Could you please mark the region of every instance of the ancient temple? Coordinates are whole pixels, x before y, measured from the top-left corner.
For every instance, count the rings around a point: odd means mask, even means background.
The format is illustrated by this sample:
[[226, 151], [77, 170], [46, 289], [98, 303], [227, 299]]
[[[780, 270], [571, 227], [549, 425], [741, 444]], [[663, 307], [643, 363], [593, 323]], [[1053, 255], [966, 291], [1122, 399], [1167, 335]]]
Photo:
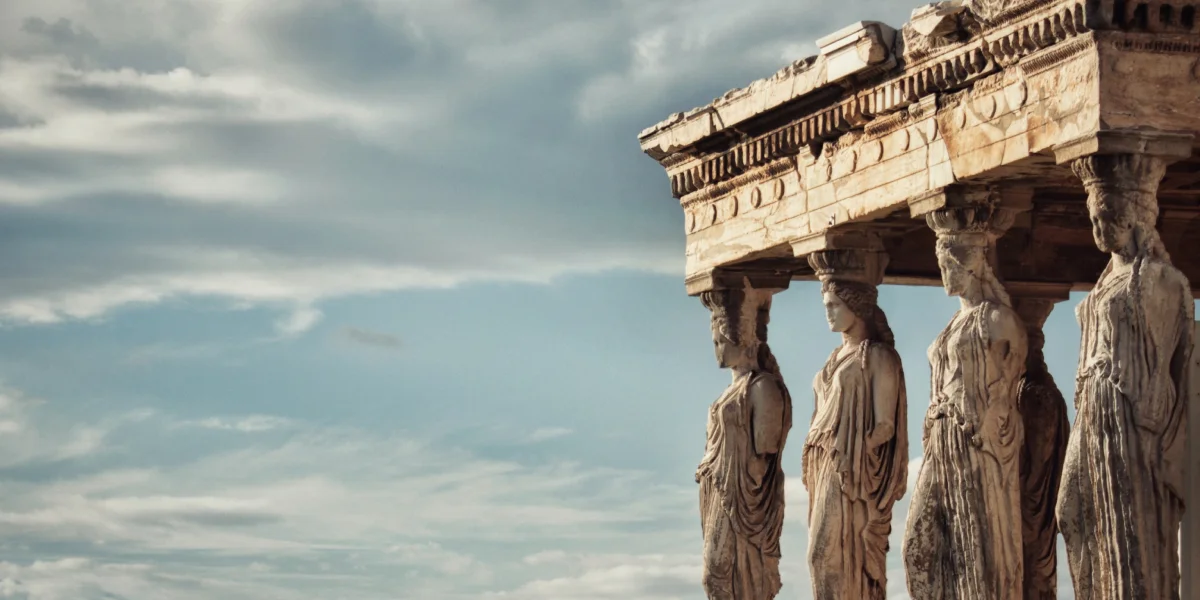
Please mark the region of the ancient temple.
[[[819, 53], [688, 112], [678, 113], [640, 133], [641, 149], [665, 168], [686, 225], [686, 291], [693, 296], [728, 291], [766, 299], [798, 280], [822, 280], [827, 291], [854, 287], [849, 293], [825, 295], [831, 323], [847, 339], [816, 386], [832, 407], [872, 401], [869, 393], [844, 392], [829, 375], [844, 357], [860, 356], [864, 366], [846, 378], [902, 376], [873, 322], [874, 285], [945, 285], [964, 305], [930, 350], [936, 381], [930, 414], [906, 417], [926, 421], [925, 462], [913, 499], [904, 549], [909, 589], [914, 598], [1053, 598], [1056, 569], [1070, 570], [1079, 598], [1200, 598], [1200, 531], [1200, 436], [1193, 300], [1200, 292], [1200, 50], [1200, 0], [957, 0], [920, 7], [902, 28], [863, 21], [818, 40]], [[1083, 330], [1075, 424], [1066, 423], [1066, 402], [1044, 367], [1041, 328], [1047, 314], [1072, 291], [1090, 292], [1077, 315]], [[829, 581], [857, 581], [854, 591], [833, 583], [815, 590], [818, 598], [872, 597], [879, 552], [857, 538], [846, 543], [862, 551], [807, 558], [814, 568], [831, 569]], [[868, 414], [854, 433], [823, 431], [819, 456], [855, 456], [820, 467], [863, 478], [861, 454], [895, 447]], [[859, 518], [852, 498], [830, 500], [834, 519]], [[747, 573], [718, 556], [711, 563], [747, 581], [768, 575]], [[1070, 564], [1055, 564], [1054, 542], [1060, 534], [1067, 543]], [[744, 548], [770, 553], [772, 544], [750, 537]], [[813, 375], [782, 372], [793, 388]], [[790, 448], [807, 450], [797, 426]], [[755, 521], [753, 514], [732, 514], [730, 523]], [[843, 536], [869, 535], [847, 523]], [[745, 310], [769, 311], [769, 299]], [[1183, 557], [1176, 532], [1183, 519]], [[1189, 495], [1195, 517], [1183, 517]]]

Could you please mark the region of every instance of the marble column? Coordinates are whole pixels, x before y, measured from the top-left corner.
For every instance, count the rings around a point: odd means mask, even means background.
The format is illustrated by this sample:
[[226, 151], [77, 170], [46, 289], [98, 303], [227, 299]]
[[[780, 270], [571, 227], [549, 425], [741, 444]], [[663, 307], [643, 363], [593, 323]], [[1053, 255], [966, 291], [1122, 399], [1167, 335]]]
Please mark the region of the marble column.
[[[1113, 132], [1059, 151], [1059, 160], [1069, 164], [1088, 192], [1087, 204], [1098, 249], [1111, 255], [1110, 262], [1077, 312], [1082, 334], [1075, 404], [1077, 416], [1068, 447], [1057, 511], [1067, 550], [1077, 599], [1180, 599], [1179, 530], [1184, 507], [1189, 364], [1193, 340], [1194, 307], [1189, 281], [1172, 264], [1155, 226], [1158, 214], [1157, 190], [1170, 161], [1191, 154], [1192, 137], [1144, 132]], [[1069, 154], [1081, 146], [1091, 151], [1075, 158]]]
[[778, 289], [761, 289], [746, 278], [740, 287], [724, 287], [700, 293], [701, 300], [711, 312], [712, 333], [718, 366], [732, 372], [732, 383], [709, 408], [706, 450], [695, 477], [698, 484], [703, 538], [703, 586], [709, 600], [771, 600], [780, 591], [780, 539], [784, 518], [784, 476], [781, 459], [792, 423], [792, 402], [778, 365], [767, 344], [767, 332], [772, 296]]
[[[1200, 322], [1196, 322], [1194, 327], [1193, 350], [1191, 358], [1189, 420], [1188, 424], [1187, 479], [1186, 498], [1190, 498], [1194, 504], [1200, 497], [1200, 417], [1200, 370]], [[1191, 510], [1184, 514], [1182, 533], [1182, 598], [1200, 598], [1200, 510]]]
[[887, 318], [878, 305], [877, 286], [881, 283], [888, 256], [881, 252], [847, 249], [816, 252], [807, 258], [822, 283], [822, 297], [829, 326], [844, 338], [814, 380], [815, 409], [803, 454], [803, 482], [810, 496], [808, 561], [815, 600], [885, 600], [887, 593], [887, 557], [893, 505], [906, 492], [908, 456], [907, 403], [903, 368]]
[[1024, 598], [1028, 600], [1053, 600], [1057, 595], [1057, 539], [1058, 531], [1055, 509], [1070, 427], [1065, 400], [1049, 371], [1043, 352], [1045, 340], [1043, 328], [1056, 303], [1067, 299], [1070, 286], [1063, 286], [1061, 294], [1054, 297], [1018, 286], [1012, 286], [1013, 307], [1025, 324], [1029, 347], [1025, 372], [1019, 388], [1018, 402], [1024, 428], [1025, 439], [1020, 458], [1022, 535], [1024, 579]]
[[923, 435], [924, 459], [914, 491], [906, 528], [903, 552], [910, 594], [914, 600], [1006, 600], [1023, 597], [1023, 562], [1019, 460], [1024, 441], [1022, 419], [1017, 407], [1017, 394], [1025, 369], [1027, 346], [1025, 329], [991, 263], [996, 239], [1012, 224], [1012, 212], [1001, 208], [995, 194], [969, 194], [970, 203], [939, 208], [927, 214], [927, 221], [937, 234], [937, 256], [947, 294], [960, 297], [961, 308], [929, 349], [932, 397]]

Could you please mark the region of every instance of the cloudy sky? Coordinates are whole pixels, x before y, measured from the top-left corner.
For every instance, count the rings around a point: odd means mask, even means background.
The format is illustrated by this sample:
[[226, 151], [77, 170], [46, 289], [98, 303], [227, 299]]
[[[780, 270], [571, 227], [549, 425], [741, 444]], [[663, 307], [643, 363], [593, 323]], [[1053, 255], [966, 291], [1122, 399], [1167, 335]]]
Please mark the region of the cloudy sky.
[[[705, 410], [729, 380], [713, 363], [706, 310], [682, 291], [682, 216], [660, 167], [638, 152], [639, 130], [815, 52], [814, 39], [861, 18], [901, 24], [913, 6], [888, 0], [687, 0], [3, 0], [0, 4], [0, 546], [0, 597], [30, 600], [393, 600], [700, 600], [700, 540], [693, 471], [703, 451]], [[782, 599], [809, 599], [799, 451], [812, 409], [809, 383], [833, 345], [813, 285], [799, 284], [776, 301], [772, 343], [796, 397], [797, 422], [785, 464], [790, 475]], [[908, 373], [912, 435], [917, 437], [928, 394], [925, 348], [957, 307], [937, 289], [886, 289], [881, 297], [895, 324]], [[1050, 319], [1048, 355], [1056, 377], [1070, 395], [1078, 336], [1071, 311], [1077, 296]], [[892, 572], [893, 597], [903, 597], [901, 571]]]

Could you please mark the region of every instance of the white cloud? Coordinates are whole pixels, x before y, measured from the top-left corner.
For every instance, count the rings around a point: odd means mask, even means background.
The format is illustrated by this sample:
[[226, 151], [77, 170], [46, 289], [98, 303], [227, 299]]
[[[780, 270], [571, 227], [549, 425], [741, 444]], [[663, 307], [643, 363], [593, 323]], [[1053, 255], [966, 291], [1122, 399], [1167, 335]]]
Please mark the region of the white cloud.
[[[508, 261], [496, 268], [472, 268], [444, 271], [353, 262], [323, 261], [313, 264], [285, 257], [230, 250], [193, 249], [192, 255], [179, 259], [188, 266], [187, 271], [154, 273], [123, 277], [93, 286], [78, 287], [64, 281], [59, 289], [23, 296], [0, 294], [0, 319], [31, 324], [55, 323], [68, 319], [95, 319], [121, 307], [151, 304], [178, 297], [216, 298], [247, 303], [275, 305], [317, 301], [346, 295], [417, 288], [449, 288], [470, 281], [515, 281], [544, 284], [563, 274], [574, 272], [599, 272], [636, 264], [647, 271], [681, 273], [682, 258], [637, 258], [622, 252], [576, 259], [565, 257]], [[295, 335], [316, 324], [320, 313], [313, 308], [301, 306], [279, 323], [279, 333]], [[146, 249], [146, 253], [168, 258], [180, 250]]]
[[179, 600], [206, 600], [216, 597], [238, 600], [299, 600], [312, 597], [304, 592], [284, 589], [251, 579], [233, 580], [214, 574], [202, 572], [192, 576], [182, 576], [152, 564], [140, 562], [107, 562], [78, 557], [68, 557], [60, 559], [27, 563], [0, 562], [0, 597], [24, 600], [98, 600], [115, 597], [132, 599]]
[[516, 600], [675, 600], [687, 597], [696, 597], [701, 577], [699, 555], [610, 555], [583, 557], [573, 575], [532, 581], [510, 591], [487, 593], [482, 598]]
[[266, 415], [252, 415], [245, 417], [231, 419], [214, 417], [192, 421], [186, 421], [179, 423], [180, 426], [251, 433], [264, 432], [294, 426], [294, 421], [281, 417]]
[[[653, 226], [668, 235], [649, 235], [641, 224], [629, 238], [627, 211], [601, 208], [629, 195], [598, 189], [594, 177], [565, 196], [560, 188], [589, 167], [571, 158], [586, 138], [532, 139], [514, 145], [510, 126], [539, 101], [545, 118], [568, 118], [569, 89], [527, 97], [546, 68], [596, 69], [631, 15], [579, 6], [549, 14], [531, 7], [498, 13], [487, 3], [465, 0], [447, 5], [405, 1], [265, 4], [211, 0], [74, 3], [6, 2], [0, 32], [0, 219], [14, 214], [43, 223], [37, 240], [9, 240], [10, 252], [30, 257], [0, 293], [0, 320], [31, 325], [101, 317], [119, 308], [150, 305], [178, 298], [215, 296], [239, 303], [293, 306], [347, 295], [415, 288], [440, 288], [482, 281], [544, 282], [564, 274], [629, 269], [681, 274], [676, 222]], [[296, 311], [284, 331], [312, 324]], [[17, 247], [25, 243], [60, 248], [55, 254]], [[529, 167], [550, 178], [519, 175]], [[509, 100], [481, 103], [488, 95]]]
[[205, 168], [199, 169], [173, 166], [164, 168], [153, 174], [150, 183], [159, 191], [173, 197], [190, 199], [206, 202], [269, 202], [279, 199], [288, 191], [283, 182], [271, 175], [253, 171], [233, 168], [219, 169]]
[[534, 566], [546, 564], [551, 564], [563, 562], [567, 559], [567, 553], [561, 550], [549, 550], [529, 555], [523, 558], [522, 562]]
[[43, 400], [29, 396], [16, 389], [0, 387], [0, 469], [22, 466], [51, 464], [90, 456], [101, 451], [107, 437], [118, 427], [126, 423], [141, 420], [141, 414], [122, 415], [91, 424], [62, 423], [43, 423], [39, 428], [33, 424], [39, 415], [49, 412], [51, 407]]
[[[0, 90], [4, 108], [32, 126], [0, 131], [0, 148], [83, 150], [105, 153], [118, 152], [131, 156], [172, 150], [172, 144], [182, 141], [161, 126], [208, 122], [235, 115], [245, 121], [266, 122], [329, 121], [354, 128], [365, 135], [416, 117], [403, 110], [403, 103], [375, 104], [359, 100], [346, 100], [317, 91], [300, 88], [260, 73], [246, 72], [234, 68], [204, 76], [182, 66], [165, 73], [148, 73], [125, 67], [117, 69], [78, 69], [61, 58], [34, 58], [20, 59], [0, 57]], [[127, 105], [96, 105], [106, 94], [118, 98], [131, 98]], [[77, 90], [86, 90], [87, 95], [79, 96]], [[135, 103], [132, 98], [145, 98]]]
[[394, 556], [399, 564], [420, 566], [450, 577], [472, 576], [484, 581], [490, 578], [491, 572], [490, 568], [483, 564], [475, 557], [462, 553], [447, 550], [435, 542], [395, 544], [384, 551], [388, 554]]
[[298, 306], [290, 314], [276, 322], [276, 331], [281, 335], [287, 337], [293, 337], [298, 336], [312, 329], [323, 318], [323, 313], [318, 309], [308, 306]]
[[[710, 88], [714, 74], [723, 74], [724, 87], [698, 102], [703, 104], [727, 90], [747, 85], [756, 79], [764, 78], [792, 62], [818, 53], [818, 47], [811, 41], [862, 18], [887, 21], [899, 27], [906, 20], [910, 9], [906, 4], [873, 0], [817, 6], [810, 2], [781, 3], [776, 0], [751, 0], [735, 4], [714, 0], [699, 0], [685, 4], [661, 1], [629, 0], [622, 7], [631, 14], [632, 35], [626, 40], [628, 61], [619, 68], [592, 77], [577, 96], [576, 111], [583, 120], [602, 120], [631, 113], [641, 114], [671, 98], [684, 94], [694, 98], [697, 88]], [[643, 124], [648, 126], [668, 116], [666, 112]], [[672, 112], [682, 112], [696, 107], [676, 105]]]
[[[584, 581], [630, 572], [630, 584], [608, 583], [606, 598], [638, 586], [669, 582], [687, 571], [683, 561], [648, 555], [634, 568], [606, 555], [546, 554], [524, 560], [506, 558], [531, 554], [513, 549], [537, 546], [616, 548], [636, 540], [652, 548], [662, 544], [653, 533], [630, 533], [691, 511], [691, 491], [658, 484], [648, 473], [592, 467], [567, 462], [529, 463], [492, 459], [440, 443], [355, 429], [321, 428], [274, 417], [211, 418], [180, 422], [143, 410], [124, 419], [129, 435], [98, 437], [93, 448], [111, 456], [126, 455], [137, 448], [125, 440], [144, 437], [160, 427], [174, 448], [197, 447], [187, 431], [198, 427], [255, 433], [288, 426], [288, 437], [256, 436], [225, 442], [215, 449], [162, 463], [145, 453], [139, 469], [115, 467], [106, 462], [81, 462], [78, 452], [55, 458], [73, 461], [69, 474], [50, 480], [25, 480], [0, 471], [0, 537], [9, 563], [0, 564], [0, 585], [19, 598], [90, 600], [108, 593], [133, 598], [203, 598], [199, 590], [232, 598], [291, 598], [326, 591], [357, 599], [395, 598], [395, 589], [406, 589], [402, 598], [470, 598], [491, 590], [512, 589], [517, 594], [553, 593], [565, 583], [543, 582], [527, 569], [558, 569]], [[61, 449], [73, 444], [72, 428], [47, 429], [47, 413], [26, 409], [18, 423], [48, 447]], [[14, 393], [0, 396], [0, 408], [10, 413], [29, 403]]]

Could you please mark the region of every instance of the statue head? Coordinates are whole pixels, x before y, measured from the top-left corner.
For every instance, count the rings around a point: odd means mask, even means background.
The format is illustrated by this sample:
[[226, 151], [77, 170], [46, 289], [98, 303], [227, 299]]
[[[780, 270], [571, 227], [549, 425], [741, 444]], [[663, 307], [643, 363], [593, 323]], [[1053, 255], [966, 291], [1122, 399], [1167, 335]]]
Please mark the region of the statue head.
[[972, 292], [972, 286], [985, 276], [985, 271], [990, 270], [986, 254], [987, 248], [985, 239], [984, 245], [978, 245], [977, 240], [953, 239], [940, 238], [937, 243], [937, 253], [938, 263], [944, 288], [948, 295], [961, 297]]
[[750, 371], [761, 369], [760, 359], [761, 347], [766, 341], [766, 332], [771, 300], [771, 292], [762, 290], [755, 290], [748, 285], [742, 289], [725, 289], [701, 293], [701, 301], [711, 312], [712, 335], [717, 363], [722, 368]]
[[1010, 301], [993, 269], [992, 261], [996, 241], [1011, 225], [1014, 217], [1013, 212], [999, 208], [997, 199], [993, 194], [985, 201], [968, 206], [941, 208], [927, 215], [927, 224], [937, 233], [936, 253], [944, 287], [947, 293], [973, 303], [985, 300], [996, 301], [1008, 305]]
[[889, 258], [885, 253], [859, 250], [830, 250], [810, 254], [808, 261], [822, 283], [822, 296], [830, 329], [837, 333], [848, 333], [861, 323], [865, 326], [867, 340], [893, 344], [892, 335], [883, 312], [878, 306], [878, 285], [881, 281]]
[[1072, 163], [1073, 169], [1083, 182], [1089, 193], [1088, 207], [1095, 243], [1100, 250], [1130, 258], [1164, 251], [1155, 226], [1158, 214], [1157, 187], [1166, 170], [1165, 162], [1155, 157], [1141, 154], [1095, 155]]
[[823, 285], [823, 293], [822, 297], [830, 330], [836, 333], [844, 333], [851, 330], [860, 322], [866, 321], [838, 295], [836, 282], [831, 281], [829, 285]]

